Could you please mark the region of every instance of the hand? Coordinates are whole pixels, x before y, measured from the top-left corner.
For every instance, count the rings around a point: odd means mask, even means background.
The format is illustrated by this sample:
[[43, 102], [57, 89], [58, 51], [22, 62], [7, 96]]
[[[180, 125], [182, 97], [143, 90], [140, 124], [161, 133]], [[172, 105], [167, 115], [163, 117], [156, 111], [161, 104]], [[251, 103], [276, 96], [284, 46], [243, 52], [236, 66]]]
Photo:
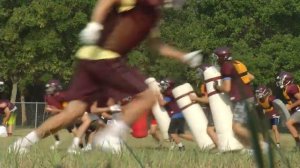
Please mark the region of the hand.
[[192, 101], [196, 101], [198, 97], [194, 94], [192, 93], [190, 94], [189, 95], [189, 96], [191, 100]]
[[187, 54], [184, 55], [182, 59], [184, 63], [188, 64], [191, 68], [195, 68], [199, 66], [202, 62], [203, 56], [201, 53], [201, 50], [196, 51], [192, 52], [191, 52]]
[[93, 113], [97, 113], [97, 108], [98, 104], [96, 100], [91, 106], [90, 108], [90, 112]]
[[286, 107], [289, 112], [292, 108], [291, 107], [291, 105], [287, 104], [286, 104]]
[[103, 30], [103, 25], [99, 23], [95, 22], [91, 22], [89, 23], [88, 23], [86, 27], [80, 32], [79, 37], [81, 42], [85, 44], [95, 44], [100, 37], [101, 35], [101, 30]]
[[121, 112], [122, 110], [121, 111], [121, 106], [117, 104], [110, 106], [109, 108], [111, 112]]
[[213, 86], [214, 89], [218, 92], [220, 92], [220, 85], [219, 87], [218, 81], [214, 81]]

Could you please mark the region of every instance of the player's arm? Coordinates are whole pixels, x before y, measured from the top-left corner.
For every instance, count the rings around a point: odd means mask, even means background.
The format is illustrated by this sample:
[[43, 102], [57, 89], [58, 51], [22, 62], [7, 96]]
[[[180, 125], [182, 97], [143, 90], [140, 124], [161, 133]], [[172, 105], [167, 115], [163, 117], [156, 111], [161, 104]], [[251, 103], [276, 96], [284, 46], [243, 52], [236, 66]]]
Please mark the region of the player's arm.
[[9, 108], [7, 106], [4, 110], [4, 113], [5, 115], [2, 121], [2, 125], [6, 126], [7, 125], [7, 121], [8, 121], [11, 114], [11, 112]]
[[295, 107], [300, 106], [300, 92], [299, 92], [294, 95], [297, 100], [293, 103], [289, 105], [288, 103], [287, 105], [287, 109], [290, 110]]
[[47, 112], [53, 114], [57, 114], [63, 111], [62, 109], [59, 109], [53, 106], [51, 106], [47, 104], [46, 103], [45, 110]]
[[214, 83], [214, 87], [216, 91], [221, 92], [229, 93], [231, 89], [231, 79], [224, 79], [221, 81], [221, 85], [217, 85], [219, 84], [216, 82]]
[[98, 107], [98, 103], [96, 102], [94, 102], [91, 107], [90, 111], [92, 112], [90, 113], [99, 114], [103, 114], [107, 112], [121, 112], [121, 106], [117, 104], [107, 107]]
[[103, 26], [102, 24], [105, 19], [112, 9], [114, 5], [118, 4], [121, 0], [98, 0], [98, 1], [93, 11], [91, 18], [91, 20], [83, 30], [81, 31], [80, 36], [80, 40], [85, 44], [95, 44], [100, 37], [101, 33], [102, 29], [103, 31]]
[[159, 95], [158, 98], [158, 102], [160, 106], [165, 106], [168, 102], [164, 100], [163, 96]]
[[102, 113], [110, 111], [109, 108], [110, 107], [98, 107], [98, 103], [95, 101], [91, 106], [90, 110], [92, 112], [90, 113], [98, 114], [102, 114]]
[[209, 103], [208, 96], [206, 95], [199, 97], [198, 96], [194, 94], [190, 94], [189, 96], [192, 101], [200, 102], [201, 103], [208, 104]]
[[98, 0], [98, 1], [94, 9], [91, 17], [91, 21], [93, 22], [102, 23], [104, 21], [108, 14], [111, 10], [114, 5], [120, 3], [121, 0]]
[[201, 51], [197, 51], [191, 52], [189, 53], [178, 49], [174, 47], [163, 42], [162, 41], [160, 37], [159, 29], [158, 28], [154, 28], [150, 34], [148, 41], [151, 48], [157, 51], [160, 55], [174, 59], [180, 60], [182, 62], [187, 64], [191, 67], [196, 67], [200, 65], [202, 61], [202, 57]]

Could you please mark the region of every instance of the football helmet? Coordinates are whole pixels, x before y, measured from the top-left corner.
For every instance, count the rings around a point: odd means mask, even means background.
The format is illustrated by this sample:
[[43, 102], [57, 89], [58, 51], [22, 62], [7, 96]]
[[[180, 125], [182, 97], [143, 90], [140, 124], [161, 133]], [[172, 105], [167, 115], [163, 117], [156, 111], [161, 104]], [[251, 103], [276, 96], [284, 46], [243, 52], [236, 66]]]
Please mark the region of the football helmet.
[[257, 87], [255, 91], [255, 95], [257, 99], [261, 99], [267, 96], [271, 95], [271, 90], [265, 86], [261, 85], [262, 86]]
[[213, 59], [217, 60], [218, 63], [221, 64], [225, 61], [227, 61], [232, 60], [230, 48], [228, 47], [218, 47], [220, 48], [216, 48], [213, 53], [212, 55]]
[[54, 94], [54, 93], [62, 90], [62, 86], [59, 80], [53, 79], [51, 80], [45, 85], [46, 89], [46, 94]]
[[294, 82], [294, 78], [292, 74], [288, 72], [283, 71], [281, 72], [280, 72], [278, 76], [276, 78], [276, 85], [281, 88], [284, 88], [285, 86]]
[[161, 80], [159, 84], [162, 91], [163, 92], [164, 92], [170, 89], [174, 88], [175, 84], [175, 82], [173, 80], [169, 79], [163, 79], [165, 80]]

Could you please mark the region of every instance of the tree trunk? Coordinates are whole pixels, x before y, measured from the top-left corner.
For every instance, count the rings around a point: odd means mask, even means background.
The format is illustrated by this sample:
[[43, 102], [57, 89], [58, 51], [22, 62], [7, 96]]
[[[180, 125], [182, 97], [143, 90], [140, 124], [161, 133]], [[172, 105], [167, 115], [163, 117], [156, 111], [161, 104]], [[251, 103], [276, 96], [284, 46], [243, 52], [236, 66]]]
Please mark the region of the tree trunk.
[[17, 88], [18, 82], [12, 81], [13, 83], [13, 85], [11, 93], [11, 97], [10, 101], [13, 103], [17, 102], [16, 101], [17, 92]]
[[25, 101], [25, 97], [23, 93], [23, 91], [21, 91], [20, 97], [21, 107], [22, 121], [22, 126], [24, 126], [25, 125], [27, 121], [26, 110]]

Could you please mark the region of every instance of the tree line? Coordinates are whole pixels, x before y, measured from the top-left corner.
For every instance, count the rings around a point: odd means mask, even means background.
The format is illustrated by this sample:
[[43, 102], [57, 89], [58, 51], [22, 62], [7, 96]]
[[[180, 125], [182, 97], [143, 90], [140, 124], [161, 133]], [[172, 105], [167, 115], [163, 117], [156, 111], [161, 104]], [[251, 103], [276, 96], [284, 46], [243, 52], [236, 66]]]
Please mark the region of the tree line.
[[[220, 46], [228, 46], [232, 48], [233, 57], [245, 63], [256, 78], [254, 85], [264, 84], [274, 88], [275, 77], [277, 73], [283, 70], [291, 72], [295, 75], [296, 80], [300, 82], [300, 71], [298, 71], [300, 60], [299, 54], [300, 50], [300, 1], [294, 0], [278, 0], [274, 1], [268, 0], [263, 1], [259, 0], [246, 1], [232, 0], [228, 1], [218, 0], [187, 0], [182, 10], [164, 9], [162, 15], [163, 19], [160, 23], [161, 36], [164, 41], [184, 50], [189, 51], [202, 49], [206, 62], [214, 49]], [[1, 0], [0, 5], [0, 76], [9, 84], [6, 95], [11, 96], [12, 100], [16, 100], [18, 90], [17, 102], [22, 98], [26, 100], [42, 101], [43, 86], [51, 78], [59, 79], [67, 86], [71, 78], [75, 61], [74, 54], [81, 45], [78, 40], [78, 34], [88, 21], [96, 0], [89, 1], [83, 0]], [[145, 74], [161, 79], [169, 76], [179, 82], [187, 81], [195, 85], [200, 80], [195, 77], [195, 71], [176, 61], [171, 61], [161, 57], [156, 53], [148, 49], [146, 42], [128, 55], [130, 65], [140, 68]]]

